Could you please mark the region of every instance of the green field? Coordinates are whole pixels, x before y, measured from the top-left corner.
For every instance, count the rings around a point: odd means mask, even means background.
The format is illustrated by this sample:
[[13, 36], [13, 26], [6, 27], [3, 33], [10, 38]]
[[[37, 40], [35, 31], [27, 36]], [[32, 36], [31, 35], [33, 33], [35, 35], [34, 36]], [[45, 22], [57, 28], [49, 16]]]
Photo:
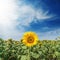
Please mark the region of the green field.
[[22, 43], [22, 40], [16, 41], [12, 39], [5, 40], [1, 39], [0, 40], [0, 60], [60, 60], [60, 40], [44, 40], [40, 41], [39, 39], [38, 43], [34, 46], [30, 47], [30, 48], [26, 46]]

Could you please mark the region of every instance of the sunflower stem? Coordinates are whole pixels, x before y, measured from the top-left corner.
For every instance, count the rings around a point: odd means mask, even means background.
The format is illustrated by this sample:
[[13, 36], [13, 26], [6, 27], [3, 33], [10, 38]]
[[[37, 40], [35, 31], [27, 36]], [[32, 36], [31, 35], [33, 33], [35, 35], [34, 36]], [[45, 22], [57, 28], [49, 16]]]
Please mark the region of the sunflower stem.
[[30, 47], [28, 50], [28, 59], [26, 60], [30, 60]]

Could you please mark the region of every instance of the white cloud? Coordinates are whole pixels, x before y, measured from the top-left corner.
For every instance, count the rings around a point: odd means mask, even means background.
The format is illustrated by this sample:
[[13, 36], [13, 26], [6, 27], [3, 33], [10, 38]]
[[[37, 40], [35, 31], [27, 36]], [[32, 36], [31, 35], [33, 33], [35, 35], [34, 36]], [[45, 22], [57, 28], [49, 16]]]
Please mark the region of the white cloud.
[[50, 12], [49, 11], [43, 12], [43, 10], [40, 10], [36, 12], [36, 18], [40, 20], [45, 19], [43, 20], [51, 18], [54, 16], [50, 15], [46, 15]]
[[45, 40], [45, 39], [49, 40], [53, 40], [60, 36], [60, 29], [56, 29], [56, 30], [46, 32], [40, 33], [38, 33], [38, 35], [41, 40]]
[[[37, 18], [37, 20], [46, 19], [51, 18], [51, 16], [47, 16], [48, 11], [45, 13], [43, 13], [43, 10], [38, 9], [40, 10], [35, 10], [32, 6], [26, 5], [23, 4], [25, 3], [19, 2], [19, 6], [16, 1], [17, 0], [0, 0], [0, 37], [3, 37], [5, 39], [9, 38], [18, 39], [21, 37], [22, 37], [22, 35], [25, 31], [25, 30], [22, 26], [22, 25], [27, 26], [29, 26], [31, 22], [35, 21], [34, 18]], [[20, 26], [20, 30], [17, 29], [16, 26], [20, 25], [18, 26]], [[18, 22], [18, 20], [19, 20], [19, 21]]]
[[35, 18], [39, 21], [51, 18], [54, 16], [52, 15], [48, 15], [49, 12], [48, 11], [44, 12], [45, 11], [41, 9], [37, 9], [37, 10], [32, 7], [33, 6], [25, 5], [20, 6], [20, 4], [18, 9], [19, 11], [20, 24], [22, 25], [29, 26], [30, 23], [34, 21], [36, 22]]
[[16, 1], [12, 0], [0, 0], [0, 38], [9, 39], [7, 38], [19, 39], [19, 36], [20, 38], [23, 32], [23, 29], [20, 29], [20, 31], [16, 29], [16, 27], [18, 24], [17, 20], [18, 16], [18, 9], [17, 11], [18, 7], [16, 3]]
[[19, 15], [20, 23], [21, 25], [25, 25], [28, 26], [33, 20], [35, 13], [35, 12], [32, 7], [28, 6], [21, 6], [19, 9], [19, 13], [20, 11]]

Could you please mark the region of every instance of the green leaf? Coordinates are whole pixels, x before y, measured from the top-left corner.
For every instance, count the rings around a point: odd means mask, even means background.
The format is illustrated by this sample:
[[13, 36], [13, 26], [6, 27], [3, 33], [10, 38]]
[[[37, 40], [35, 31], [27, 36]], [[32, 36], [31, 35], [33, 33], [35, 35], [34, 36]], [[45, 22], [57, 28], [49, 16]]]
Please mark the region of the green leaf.
[[27, 49], [27, 47], [26, 46], [22, 46], [22, 49]]
[[0, 57], [0, 60], [2, 60], [4, 59]]
[[21, 60], [27, 60], [27, 56], [26, 55], [22, 55], [21, 58]]
[[59, 52], [56, 51], [55, 54], [57, 57], [59, 54]]
[[53, 58], [56, 58], [56, 56], [57, 55], [53, 54]]
[[37, 53], [35, 53], [31, 52], [31, 56], [34, 58], [39, 58], [40, 55]]
[[21, 55], [18, 55], [17, 58], [20, 59], [21, 57]]
[[38, 51], [38, 52], [40, 56], [44, 55], [45, 54], [41, 51]]

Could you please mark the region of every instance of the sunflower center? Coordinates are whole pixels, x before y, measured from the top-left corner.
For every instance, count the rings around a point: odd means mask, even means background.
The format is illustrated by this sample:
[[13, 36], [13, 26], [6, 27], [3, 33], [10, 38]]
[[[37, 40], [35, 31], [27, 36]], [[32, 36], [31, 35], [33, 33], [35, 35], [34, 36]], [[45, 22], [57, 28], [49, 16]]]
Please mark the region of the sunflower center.
[[34, 42], [34, 38], [30, 36], [29, 38], [28, 36], [27, 42], [29, 43], [33, 43]]

